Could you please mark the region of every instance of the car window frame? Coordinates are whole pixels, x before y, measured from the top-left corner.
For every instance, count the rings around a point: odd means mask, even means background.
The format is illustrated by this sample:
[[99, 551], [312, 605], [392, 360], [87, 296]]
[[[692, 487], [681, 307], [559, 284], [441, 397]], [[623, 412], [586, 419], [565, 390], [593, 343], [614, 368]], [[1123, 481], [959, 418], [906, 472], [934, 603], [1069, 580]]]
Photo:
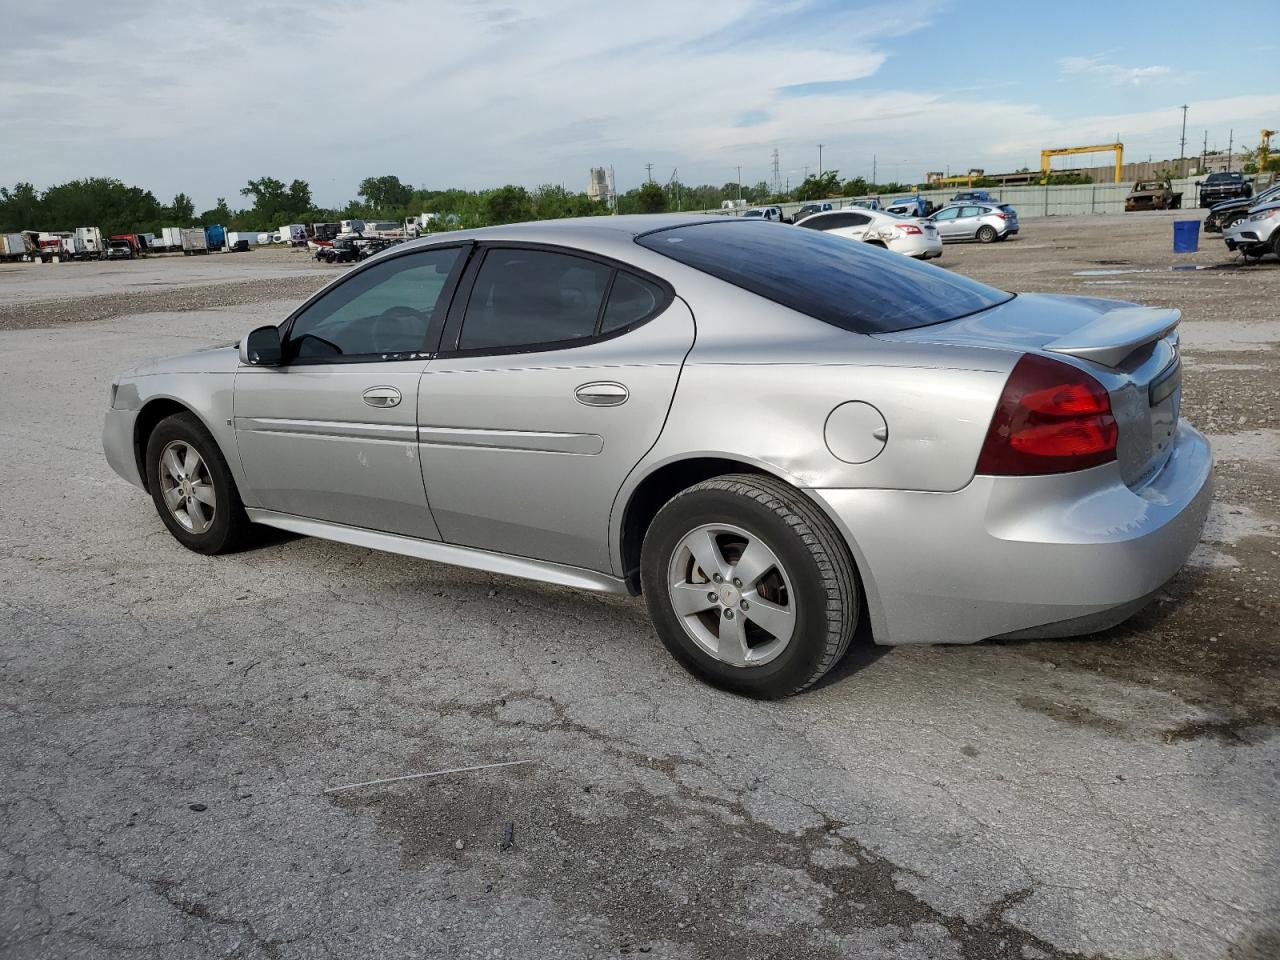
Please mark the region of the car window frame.
[[[509, 356], [577, 348], [607, 341], [626, 335], [666, 312], [677, 297], [675, 289], [667, 280], [629, 263], [580, 248], [542, 242], [493, 240], [477, 243], [455, 291], [434, 356], [462, 358], [488, 356]], [[491, 250], [518, 249], [538, 251], [576, 257], [608, 267], [613, 271], [609, 276], [597, 314], [592, 336], [499, 347], [459, 348], [465, 317], [479, 272]], [[662, 296], [653, 310], [631, 323], [603, 333], [600, 329], [619, 270], [659, 287]]]
[[[417, 362], [434, 356], [460, 281], [474, 253], [475, 243], [472, 239], [452, 242], [428, 244], [385, 256], [377, 256], [350, 270], [336, 282], [322, 288], [302, 303], [279, 325], [282, 353], [281, 367], [384, 362]], [[441, 290], [439, 301], [445, 309], [432, 311], [421, 351], [391, 361], [381, 354], [357, 354], [332, 357], [288, 357], [293, 328], [298, 318], [317, 302], [336, 291], [367, 269], [392, 260], [447, 249], [458, 249], [460, 254], [452, 267]]]

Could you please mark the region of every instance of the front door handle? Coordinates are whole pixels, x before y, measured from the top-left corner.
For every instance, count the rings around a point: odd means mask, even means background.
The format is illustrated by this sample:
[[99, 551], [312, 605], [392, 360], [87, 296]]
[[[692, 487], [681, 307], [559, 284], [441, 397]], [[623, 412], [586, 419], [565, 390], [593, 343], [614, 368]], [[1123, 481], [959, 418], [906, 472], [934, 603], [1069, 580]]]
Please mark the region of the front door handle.
[[362, 398], [366, 404], [374, 407], [387, 408], [396, 406], [401, 402], [402, 396], [398, 389], [388, 386], [376, 386], [363, 391]]
[[629, 391], [623, 384], [616, 382], [604, 381], [587, 383], [578, 387], [575, 391], [575, 396], [577, 400], [585, 405], [594, 406], [615, 406], [626, 402], [629, 397]]

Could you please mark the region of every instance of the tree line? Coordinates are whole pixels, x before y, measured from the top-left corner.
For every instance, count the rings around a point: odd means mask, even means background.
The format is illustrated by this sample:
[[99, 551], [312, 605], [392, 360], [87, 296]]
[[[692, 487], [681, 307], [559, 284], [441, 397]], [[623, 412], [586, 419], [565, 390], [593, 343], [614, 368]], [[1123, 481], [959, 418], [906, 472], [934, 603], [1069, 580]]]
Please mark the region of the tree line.
[[[437, 229], [477, 227], [523, 221], [609, 214], [608, 205], [558, 185], [544, 184], [531, 190], [513, 183], [487, 190], [433, 189], [406, 184], [393, 174], [362, 179], [355, 199], [338, 209], [316, 206], [309, 183], [301, 179], [286, 182], [266, 176], [248, 181], [234, 206], [221, 196], [211, 209], [197, 212], [189, 194], [179, 192], [170, 203], [161, 202], [151, 191], [110, 178], [82, 178], [40, 190], [27, 181], [0, 188], [0, 232], [65, 230], [80, 226], [98, 226], [109, 234], [157, 232], [163, 227], [220, 224], [232, 230], [273, 230], [287, 223], [331, 222], [351, 218], [397, 220], [429, 211], [442, 217]], [[835, 170], [810, 175], [793, 190], [777, 194], [765, 183], [690, 186], [674, 180], [665, 184], [650, 181], [617, 196], [618, 213], [645, 213], [719, 208], [723, 201], [741, 199], [751, 205], [875, 193], [899, 193], [913, 190], [915, 186], [896, 183], [876, 185], [859, 178], [843, 181]]]

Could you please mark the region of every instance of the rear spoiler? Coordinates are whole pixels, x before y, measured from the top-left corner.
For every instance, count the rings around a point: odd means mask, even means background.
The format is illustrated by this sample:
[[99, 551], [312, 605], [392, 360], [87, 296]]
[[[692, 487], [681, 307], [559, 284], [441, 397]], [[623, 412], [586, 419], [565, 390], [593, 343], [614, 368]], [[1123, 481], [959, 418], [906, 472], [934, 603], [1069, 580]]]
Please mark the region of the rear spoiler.
[[1045, 350], [1089, 360], [1114, 368], [1139, 347], [1163, 338], [1176, 328], [1182, 318], [1180, 310], [1144, 307], [1124, 307], [1108, 311], [1082, 327], [1044, 345]]

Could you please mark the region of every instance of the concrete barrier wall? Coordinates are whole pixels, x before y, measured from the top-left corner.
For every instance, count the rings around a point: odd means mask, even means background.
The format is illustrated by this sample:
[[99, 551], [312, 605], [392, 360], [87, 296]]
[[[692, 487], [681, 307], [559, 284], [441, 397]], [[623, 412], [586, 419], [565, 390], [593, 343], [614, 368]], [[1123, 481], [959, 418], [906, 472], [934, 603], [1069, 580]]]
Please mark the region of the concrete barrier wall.
[[[1027, 186], [983, 188], [1002, 203], [1013, 205], [1021, 219], [1052, 216], [1123, 213], [1124, 199], [1132, 189], [1132, 182], [1059, 186]], [[1174, 192], [1182, 192], [1182, 209], [1195, 210], [1198, 201], [1197, 178], [1184, 178], [1172, 181]], [[920, 191], [921, 196], [940, 207], [958, 192], [963, 192], [966, 188], [953, 187], [943, 190]], [[796, 202], [780, 204], [787, 216], [793, 215], [803, 204]], [[837, 209], [853, 198], [834, 198], [830, 200]], [[881, 202], [886, 204], [902, 194], [890, 195], [880, 195]], [[704, 213], [724, 213], [720, 210], [708, 210]], [[1255, 194], [1261, 188], [1255, 182]]]

